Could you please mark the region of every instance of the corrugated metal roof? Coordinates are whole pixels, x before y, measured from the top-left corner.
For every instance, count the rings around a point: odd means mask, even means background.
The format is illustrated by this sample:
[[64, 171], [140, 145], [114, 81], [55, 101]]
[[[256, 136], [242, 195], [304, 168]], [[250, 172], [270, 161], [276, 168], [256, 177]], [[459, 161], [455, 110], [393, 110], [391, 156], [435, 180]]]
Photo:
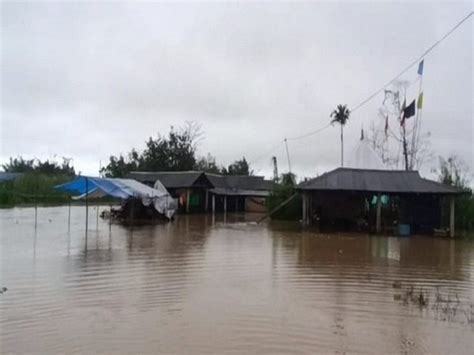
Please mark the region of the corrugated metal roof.
[[339, 168], [324, 174], [319, 177], [300, 183], [296, 188], [300, 190], [335, 190], [358, 191], [376, 192], [397, 193], [421, 193], [444, 194], [450, 194], [463, 193], [460, 190], [437, 182], [422, 178], [417, 171], [383, 170], [355, 169], [349, 168]]
[[211, 192], [217, 195], [238, 196], [244, 196], [261, 197], [265, 197], [269, 196], [270, 192], [271, 191], [256, 190], [234, 189], [222, 188], [218, 187], [210, 190], [210, 192]]
[[200, 178], [204, 178], [206, 182], [209, 182], [209, 187], [222, 189], [233, 190], [235, 194], [237, 190], [256, 191], [270, 191], [272, 188], [272, 181], [265, 180], [263, 176], [228, 175], [222, 175], [207, 173], [196, 171], [164, 172], [148, 172], [136, 171], [128, 174], [127, 178], [135, 179], [142, 182], [153, 183], [158, 179], [167, 188], [180, 188], [193, 187]]
[[195, 186], [195, 184], [200, 177], [203, 176], [203, 172], [193, 171], [165, 172], [149, 172], [135, 171], [129, 173], [127, 177], [133, 179], [143, 182], [149, 183], [153, 183], [158, 180], [167, 188], [186, 188]]

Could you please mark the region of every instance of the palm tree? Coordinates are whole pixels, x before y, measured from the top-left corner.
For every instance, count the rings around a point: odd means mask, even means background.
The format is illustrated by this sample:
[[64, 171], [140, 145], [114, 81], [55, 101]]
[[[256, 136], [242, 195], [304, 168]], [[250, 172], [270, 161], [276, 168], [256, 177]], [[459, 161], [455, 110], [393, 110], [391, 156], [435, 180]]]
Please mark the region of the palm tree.
[[332, 118], [331, 124], [337, 123], [340, 124], [341, 130], [341, 164], [342, 168], [344, 166], [343, 161], [343, 156], [344, 158], [343, 151], [344, 151], [343, 146], [343, 128], [349, 119], [350, 114], [350, 110], [348, 109], [347, 105], [338, 105], [337, 107], [330, 115], [333, 119]]

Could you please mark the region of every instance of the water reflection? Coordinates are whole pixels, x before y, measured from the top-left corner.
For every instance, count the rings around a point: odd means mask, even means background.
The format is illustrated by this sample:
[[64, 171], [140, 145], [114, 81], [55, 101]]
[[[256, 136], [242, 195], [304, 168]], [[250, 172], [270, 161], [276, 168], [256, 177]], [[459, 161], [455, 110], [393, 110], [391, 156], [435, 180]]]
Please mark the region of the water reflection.
[[[1, 352], [42, 352], [53, 353], [76, 352], [123, 352], [222, 353], [230, 351], [260, 353], [337, 353], [352, 352], [371, 353], [394, 352], [417, 353], [469, 353], [472, 345], [472, 318], [461, 313], [473, 303], [474, 248], [472, 243], [450, 239], [380, 237], [342, 234], [322, 235], [309, 230], [303, 230], [296, 224], [280, 223], [254, 224], [258, 216], [240, 214], [180, 216], [171, 224], [123, 227], [100, 220], [97, 230], [90, 231], [85, 250], [84, 211], [72, 206], [70, 230], [67, 225], [68, 207], [39, 210], [37, 233], [33, 235], [34, 215], [30, 209], [1, 210], [1, 284], [10, 290], [0, 296]], [[430, 293], [436, 290], [442, 299], [455, 294], [463, 308], [455, 312], [443, 302], [437, 311], [433, 306], [423, 307], [396, 298], [411, 287]]]

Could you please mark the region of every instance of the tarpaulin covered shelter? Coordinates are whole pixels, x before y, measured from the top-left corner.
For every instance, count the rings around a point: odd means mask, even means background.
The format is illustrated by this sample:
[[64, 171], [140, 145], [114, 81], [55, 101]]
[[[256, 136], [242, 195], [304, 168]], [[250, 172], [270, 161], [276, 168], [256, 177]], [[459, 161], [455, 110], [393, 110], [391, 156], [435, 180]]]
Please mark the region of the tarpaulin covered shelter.
[[139, 199], [145, 207], [153, 204], [154, 208], [170, 220], [176, 211], [176, 204], [174, 200], [160, 181], [156, 181], [153, 188], [132, 179], [106, 178], [90, 177], [81, 176], [72, 181], [56, 186], [55, 189], [62, 191], [78, 194], [74, 199], [96, 198], [109, 196], [125, 200], [132, 198]]

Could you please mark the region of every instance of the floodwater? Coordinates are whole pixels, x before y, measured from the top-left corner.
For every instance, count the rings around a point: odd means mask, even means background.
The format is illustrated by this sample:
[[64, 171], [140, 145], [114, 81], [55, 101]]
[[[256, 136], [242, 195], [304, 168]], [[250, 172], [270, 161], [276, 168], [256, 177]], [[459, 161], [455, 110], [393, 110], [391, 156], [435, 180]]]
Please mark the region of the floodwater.
[[68, 207], [38, 208], [38, 227], [34, 231], [34, 208], [0, 209], [1, 235], [0, 287], [8, 288], [0, 297], [0, 353], [156, 353], [205, 354], [250, 353], [267, 354], [349, 353], [472, 354], [474, 329], [473, 302], [474, 244], [468, 241], [417, 237], [406, 238], [340, 234], [324, 235], [302, 230], [295, 224], [273, 223], [258, 225], [249, 221], [258, 217], [249, 215], [207, 216], [201, 215], [181, 216], [173, 223], [153, 226], [125, 227], [100, 220], [96, 229], [96, 212], [91, 208], [86, 250], [84, 227], [85, 207], [72, 207], [70, 232], [68, 232]]

